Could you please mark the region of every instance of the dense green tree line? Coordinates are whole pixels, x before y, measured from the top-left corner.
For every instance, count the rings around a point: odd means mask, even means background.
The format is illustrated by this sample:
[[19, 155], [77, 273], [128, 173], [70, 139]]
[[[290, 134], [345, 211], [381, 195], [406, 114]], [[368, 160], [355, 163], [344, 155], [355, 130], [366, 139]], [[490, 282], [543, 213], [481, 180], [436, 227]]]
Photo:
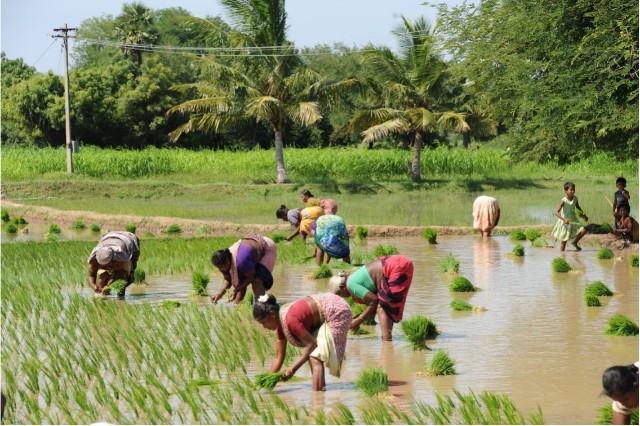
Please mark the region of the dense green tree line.
[[[231, 19], [229, 24], [218, 17], [196, 18], [182, 8], [152, 10], [136, 3], [125, 5], [120, 15], [88, 19], [80, 25], [70, 78], [73, 137], [87, 144], [116, 147], [166, 146], [175, 143], [181, 146], [241, 149], [276, 146], [279, 180], [286, 181], [282, 146], [298, 147], [355, 144], [413, 147], [412, 177], [419, 179], [419, 153], [423, 146], [486, 140], [502, 132], [520, 157], [569, 161], [599, 149], [621, 156], [638, 154], [638, 4], [629, 0], [563, 0], [559, 1], [487, 0], [453, 7], [439, 6], [438, 21], [433, 30], [421, 17], [407, 17], [395, 32], [401, 49], [367, 46], [360, 49], [322, 45], [300, 51], [287, 39], [284, 0], [221, 0]], [[38, 73], [20, 60], [2, 57], [2, 141], [7, 144], [60, 145], [64, 143], [63, 84], [59, 75]], [[250, 55], [226, 55], [161, 53], [96, 44], [90, 40], [109, 40], [127, 44], [218, 47], [278, 46], [282, 56], [263, 55], [269, 50], [253, 50]]]

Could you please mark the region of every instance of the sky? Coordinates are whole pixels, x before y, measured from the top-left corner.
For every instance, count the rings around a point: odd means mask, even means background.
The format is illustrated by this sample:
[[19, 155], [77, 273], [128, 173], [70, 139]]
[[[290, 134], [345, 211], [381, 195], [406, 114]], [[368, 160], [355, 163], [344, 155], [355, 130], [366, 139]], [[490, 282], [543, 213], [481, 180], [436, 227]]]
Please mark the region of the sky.
[[[360, 47], [370, 42], [377, 45], [386, 45], [396, 50], [397, 46], [391, 31], [401, 23], [401, 15], [413, 18], [423, 15], [433, 24], [435, 20], [435, 9], [421, 4], [425, 0], [287, 0], [286, 5], [288, 17], [288, 37], [298, 48], [322, 44], [342, 43], [349, 47]], [[76, 28], [85, 19], [106, 15], [118, 16], [122, 9], [122, 5], [132, 1], [108, 0], [59, 0], [55, 2], [48, 0], [1, 0], [1, 50], [11, 59], [22, 57], [26, 63], [43, 72], [51, 70], [58, 74], [63, 72], [60, 40], [53, 45], [52, 30], [65, 24]], [[180, 6], [199, 17], [224, 15], [222, 8], [216, 0], [142, 0], [143, 4], [152, 9], [158, 9]], [[73, 40], [70, 44], [71, 51], [74, 46]], [[446, 3], [458, 3], [458, 1], [449, 1]]]

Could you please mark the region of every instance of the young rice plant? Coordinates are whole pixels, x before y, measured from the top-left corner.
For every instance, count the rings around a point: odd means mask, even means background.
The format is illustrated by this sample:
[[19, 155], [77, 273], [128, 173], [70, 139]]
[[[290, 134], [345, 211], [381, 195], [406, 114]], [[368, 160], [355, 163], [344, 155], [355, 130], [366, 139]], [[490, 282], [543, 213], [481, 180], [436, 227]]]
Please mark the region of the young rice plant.
[[441, 260], [440, 267], [441, 271], [445, 273], [456, 273], [459, 271], [460, 263], [453, 255], [454, 254], [449, 253], [446, 257]]
[[563, 273], [569, 272], [572, 268], [571, 267], [566, 261], [566, 260], [560, 257], [558, 257], [552, 260], [552, 269], [554, 272]]
[[428, 227], [424, 229], [423, 236], [430, 244], [437, 244], [437, 232], [433, 229]]
[[205, 272], [199, 271], [194, 271], [192, 275], [192, 284], [193, 294], [200, 296], [207, 296], [207, 288], [209, 281], [209, 276]]
[[608, 327], [605, 333], [608, 335], [619, 336], [633, 336], [638, 335], [639, 331], [638, 329], [638, 325], [631, 320], [625, 316], [621, 314], [616, 314], [609, 319], [608, 323]]
[[428, 317], [417, 315], [400, 322], [401, 328], [407, 339], [411, 344], [414, 350], [428, 349], [426, 344], [426, 340], [436, 338], [439, 334], [435, 324]]
[[456, 375], [455, 367], [455, 363], [449, 356], [447, 352], [443, 349], [438, 349], [433, 357], [427, 370], [427, 373], [432, 376]]
[[452, 292], [474, 292], [476, 289], [468, 279], [459, 275], [457, 278], [456, 276], [450, 285], [448, 289]]
[[369, 396], [372, 396], [382, 392], [386, 392], [389, 386], [387, 373], [384, 369], [376, 367], [371, 368], [367, 368], [362, 371], [358, 377], [355, 383], [357, 387]]

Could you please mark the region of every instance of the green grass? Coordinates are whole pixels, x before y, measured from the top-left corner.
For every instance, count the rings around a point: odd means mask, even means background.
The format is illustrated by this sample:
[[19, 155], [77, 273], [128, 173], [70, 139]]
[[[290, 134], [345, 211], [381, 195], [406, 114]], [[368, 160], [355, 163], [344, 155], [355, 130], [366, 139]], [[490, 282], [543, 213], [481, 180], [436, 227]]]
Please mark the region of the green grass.
[[544, 238], [540, 237], [539, 237], [532, 242], [532, 246], [539, 248], [545, 248], [549, 246], [549, 243]]
[[143, 283], [145, 282], [146, 278], [146, 273], [143, 269], [139, 268], [136, 268], [135, 272], [134, 270], [134, 282], [138, 284]]
[[513, 249], [512, 252], [515, 256], [519, 256], [520, 257], [525, 255], [524, 247], [520, 244], [516, 244]]
[[605, 334], [609, 335], [618, 336], [634, 336], [639, 334], [638, 325], [631, 320], [625, 316], [621, 314], [617, 314], [608, 319], [608, 327]]
[[442, 349], [438, 349], [434, 355], [427, 369], [427, 374], [434, 376], [456, 375], [455, 366], [455, 362], [451, 359], [446, 351]]
[[601, 303], [596, 294], [586, 293], [584, 295], [584, 299], [587, 307], [597, 307], [601, 306]]
[[460, 276], [455, 277], [449, 286], [449, 290], [452, 292], [475, 292], [476, 290], [472, 284], [467, 278]]
[[8, 222], [10, 220], [10, 216], [7, 209], [3, 208], [1, 208], [0, 211], [0, 217], [3, 223], [4, 222]]
[[368, 236], [368, 228], [363, 226], [357, 226], [355, 232], [355, 238], [360, 241], [365, 240]]
[[629, 260], [631, 267], [639, 268], [639, 256], [637, 255], [632, 255]]
[[192, 284], [193, 294], [200, 296], [207, 296], [207, 287], [209, 283], [209, 277], [207, 273], [200, 271], [194, 271], [192, 275]]
[[392, 255], [400, 253], [399, 252], [396, 246], [390, 245], [377, 245], [373, 250], [373, 255], [376, 257], [388, 256]]
[[372, 396], [387, 391], [389, 386], [387, 373], [384, 369], [376, 367], [364, 369], [359, 375], [355, 383], [357, 387], [369, 396]]
[[614, 293], [603, 283], [600, 281], [594, 281], [588, 285], [585, 289], [585, 294], [591, 294], [597, 296], [613, 296]]
[[428, 349], [426, 344], [426, 340], [433, 339], [437, 337], [439, 333], [435, 324], [433, 321], [426, 317], [421, 315], [416, 315], [400, 322], [401, 328], [407, 339], [411, 344], [414, 350]]
[[165, 231], [168, 234], [175, 235], [183, 233], [182, 232], [182, 230], [180, 226], [176, 224], [172, 224], [168, 226]]
[[431, 244], [437, 244], [437, 232], [431, 228], [427, 227], [425, 229], [423, 233], [423, 237]]
[[99, 233], [101, 230], [101, 226], [98, 224], [91, 224], [90, 227], [90, 231], [93, 233]]
[[333, 274], [331, 268], [326, 264], [322, 264], [316, 271], [313, 276], [313, 278], [318, 279], [323, 279], [330, 278]]
[[445, 273], [456, 273], [459, 271], [460, 263], [450, 252], [440, 263], [440, 270]]
[[451, 306], [453, 310], [458, 311], [471, 311], [473, 308], [473, 306], [465, 301], [458, 299], [456, 299], [451, 302], [450, 306]]
[[18, 230], [18, 228], [14, 223], [10, 222], [4, 225], [4, 232], [8, 234], [17, 234]]
[[48, 231], [51, 234], [61, 234], [62, 231], [59, 225], [55, 224], [50, 224]]
[[81, 231], [87, 228], [83, 221], [75, 221], [70, 225], [70, 229], [77, 231]]
[[601, 248], [597, 253], [597, 258], [600, 259], [612, 259], [614, 256], [614, 254], [612, 250], [608, 248], [604, 247], [605, 248]]
[[560, 257], [558, 257], [552, 260], [552, 269], [554, 272], [563, 273], [569, 272], [572, 268], [571, 267], [566, 261], [566, 260]]
[[515, 230], [511, 232], [509, 236], [511, 240], [518, 241], [525, 241], [527, 238], [524, 232], [520, 230]]
[[125, 231], [136, 234], [135, 233], [137, 229], [137, 228], [135, 224], [129, 223], [130, 224], [126, 224], [124, 228], [125, 228]]
[[529, 228], [525, 230], [525, 235], [526, 239], [532, 242], [541, 237], [542, 237], [542, 233], [539, 230], [531, 228]]
[[267, 372], [269, 373], [265, 373], [257, 374], [255, 378], [255, 383], [259, 388], [273, 389], [282, 378], [282, 373], [273, 373]]

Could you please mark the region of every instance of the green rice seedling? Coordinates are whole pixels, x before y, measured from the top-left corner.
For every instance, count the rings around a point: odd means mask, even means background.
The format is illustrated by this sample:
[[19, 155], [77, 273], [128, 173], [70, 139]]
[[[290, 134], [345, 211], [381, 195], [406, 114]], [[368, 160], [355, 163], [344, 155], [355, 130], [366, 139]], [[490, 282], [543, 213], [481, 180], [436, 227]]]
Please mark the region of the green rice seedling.
[[135, 234], [137, 229], [136, 225], [132, 223], [128, 223], [130, 224], [126, 224], [125, 227], [124, 227], [127, 232], [133, 233]]
[[450, 292], [474, 292], [476, 289], [468, 279], [461, 276], [457, 276], [452, 282], [449, 287]]
[[544, 248], [549, 246], [549, 244], [544, 238], [540, 237], [536, 239], [532, 242], [532, 244], [533, 246], [539, 248]]
[[536, 229], [530, 228], [525, 230], [525, 235], [526, 239], [532, 242], [541, 237], [542, 233], [538, 230]]
[[176, 308], [181, 306], [181, 303], [177, 301], [173, 300], [167, 300], [160, 303], [160, 306], [167, 308]]
[[200, 296], [207, 296], [207, 288], [209, 281], [209, 276], [205, 272], [199, 271], [194, 271], [192, 275], [192, 284], [193, 294]]
[[637, 255], [632, 255], [630, 258], [630, 263], [631, 267], [639, 268], [639, 256]]
[[442, 272], [447, 273], [456, 273], [459, 271], [460, 263], [450, 252], [440, 263], [440, 268]]
[[359, 375], [355, 383], [357, 387], [370, 397], [379, 393], [387, 391], [389, 386], [387, 373], [384, 369], [376, 367], [364, 369]]
[[4, 228], [4, 232], [8, 234], [15, 234], [18, 232], [18, 228], [14, 223], [10, 222], [9, 222], [5, 224]]
[[81, 231], [85, 229], [86, 229], [86, 225], [81, 221], [75, 221], [70, 225], [70, 229], [77, 231]]
[[115, 281], [111, 283], [108, 287], [108, 288], [112, 293], [119, 294], [124, 291], [128, 283], [124, 280], [115, 280]]
[[613, 296], [614, 293], [603, 283], [600, 281], [594, 281], [588, 285], [585, 289], [585, 294], [592, 294], [596, 296]]
[[609, 335], [618, 336], [634, 336], [639, 334], [638, 325], [631, 320], [625, 316], [620, 314], [616, 314], [609, 319], [608, 323], [608, 327], [605, 333]]
[[353, 330], [349, 330], [352, 335], [367, 335], [371, 334], [371, 332], [361, 327], [359, 327]]
[[[351, 306], [352, 313], [352, 317], [355, 318], [361, 315], [366, 309], [366, 305], [361, 304], [353, 302], [353, 304], [349, 306]], [[375, 320], [375, 314], [365, 319], [362, 324], [367, 325], [375, 325], [377, 324]]]
[[287, 236], [285, 234], [277, 232], [275, 232], [269, 235], [269, 236], [275, 243], [279, 243], [280, 242], [285, 241]]
[[391, 245], [379, 245], [375, 247], [373, 251], [373, 255], [376, 257], [388, 256], [392, 255], [397, 254], [400, 252], [398, 250], [395, 246]]
[[324, 279], [329, 278], [332, 276], [332, 272], [330, 267], [326, 264], [322, 264], [317, 270], [314, 274], [313, 277], [316, 279]]
[[95, 224], [95, 223], [90, 225], [90, 231], [93, 233], [99, 233], [101, 230], [101, 226], [99, 224]]
[[10, 218], [10, 216], [7, 209], [1, 207], [0, 212], [1, 210], [0, 217], [3, 223], [4, 222], [9, 222]]
[[51, 234], [60, 234], [61, 232], [61, 228], [56, 224], [51, 224], [48, 229], [48, 232]]
[[565, 273], [571, 270], [572, 269], [570, 265], [566, 262], [566, 260], [560, 257], [558, 257], [552, 260], [552, 270], [555, 272], [561, 273]]
[[437, 232], [433, 229], [428, 227], [424, 229], [423, 236], [430, 244], [437, 244]]
[[220, 383], [219, 381], [210, 379], [208, 378], [200, 378], [198, 379], [194, 379], [190, 381], [187, 385], [189, 387], [212, 386], [219, 385]]
[[520, 230], [515, 230], [510, 233], [510, 239], [516, 241], [523, 241], [527, 239], [527, 238], [524, 232]]
[[600, 301], [596, 295], [588, 293], [585, 293], [584, 297], [586, 305], [589, 307], [597, 307], [601, 306], [601, 305]]
[[27, 225], [28, 223], [24, 217], [20, 216], [13, 216], [15, 217], [11, 220], [17, 225]]
[[425, 343], [426, 340], [436, 338], [439, 334], [436, 325], [428, 317], [417, 315], [405, 320], [401, 321], [401, 328], [406, 337], [411, 342], [413, 350], [428, 349]]
[[465, 301], [457, 299], [455, 299], [450, 304], [454, 311], [471, 311], [473, 308], [473, 306]]
[[366, 227], [361, 226], [357, 226], [355, 232], [355, 236], [356, 240], [361, 241], [367, 238], [368, 236], [368, 228]]
[[265, 373], [257, 374], [255, 378], [255, 384], [259, 387], [269, 389], [273, 389], [276, 385], [282, 378], [282, 373], [272, 373], [268, 372], [270, 373]]
[[[606, 404], [597, 410], [599, 414], [595, 424], [602, 425], [609, 425], [613, 424], [613, 412], [611, 402]], [[640, 420], [637, 409], [631, 412], [630, 425], [638, 425]]]
[[456, 374], [454, 361], [450, 358], [447, 352], [443, 349], [438, 349], [433, 357], [427, 370], [427, 374], [434, 376], [454, 375]]
[[512, 252], [515, 256], [521, 257], [524, 256], [525, 252], [524, 251], [524, 247], [520, 244], [516, 244], [513, 249]]
[[180, 226], [176, 224], [170, 224], [166, 229], [166, 233], [169, 234], [173, 234], [173, 235], [182, 233], [182, 230]]
[[56, 242], [60, 239], [58, 235], [54, 233], [46, 232], [43, 237], [46, 242]]
[[146, 273], [143, 269], [137, 268], [134, 272], [134, 280], [136, 284], [140, 284], [144, 282], [145, 282], [146, 277]]
[[615, 256], [614, 255], [613, 251], [608, 248], [605, 247], [600, 249], [597, 253], [597, 258], [605, 260], [606, 259], [611, 259]]

